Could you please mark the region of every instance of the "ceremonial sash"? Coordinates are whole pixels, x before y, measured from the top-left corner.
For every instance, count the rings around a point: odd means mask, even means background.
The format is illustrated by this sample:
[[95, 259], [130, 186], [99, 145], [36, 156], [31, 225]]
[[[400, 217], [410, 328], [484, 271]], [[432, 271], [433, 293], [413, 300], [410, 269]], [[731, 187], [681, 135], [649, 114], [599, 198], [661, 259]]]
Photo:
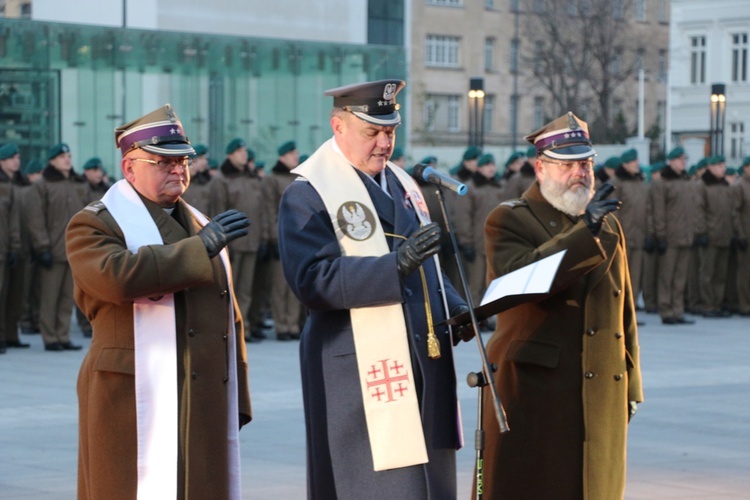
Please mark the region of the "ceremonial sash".
[[[390, 305], [350, 309], [350, 313], [357, 359], [359, 376], [373, 462], [375, 472], [426, 463], [428, 460], [411, 362], [408, 339], [402, 305], [395, 303]], [[292, 171], [308, 180], [322, 198], [330, 217], [344, 256], [380, 256], [389, 252], [387, 241], [370, 196], [355, 170], [341, 153], [335, 150], [335, 141], [331, 139], [323, 145], [302, 165]]]
[[[174, 294], [166, 294], [158, 300], [139, 298], [134, 301], [135, 377], [137, 436], [137, 461], [138, 479], [137, 498], [141, 500], [177, 498], [178, 415], [177, 359]], [[128, 250], [135, 254], [142, 245], [163, 245], [163, 240], [156, 225], [143, 202], [130, 183], [123, 179], [114, 184], [101, 199], [123, 232]], [[228, 402], [228, 438], [230, 494], [233, 499], [241, 499], [239, 448], [239, 423], [236, 374], [236, 354], [233, 300], [230, 296], [228, 331], [230, 376], [226, 385]], [[231, 273], [227, 251], [223, 249], [221, 257], [232, 291]], [[204, 226], [208, 221], [199, 211], [187, 205], [198, 221]]]

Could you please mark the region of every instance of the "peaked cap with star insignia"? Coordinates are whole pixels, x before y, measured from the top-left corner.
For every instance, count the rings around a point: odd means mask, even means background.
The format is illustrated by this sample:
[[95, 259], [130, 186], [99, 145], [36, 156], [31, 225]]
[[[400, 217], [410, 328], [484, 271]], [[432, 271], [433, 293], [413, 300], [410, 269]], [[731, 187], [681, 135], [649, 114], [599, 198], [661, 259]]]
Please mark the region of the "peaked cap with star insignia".
[[594, 156], [596, 153], [592, 146], [589, 136], [587, 123], [576, 116], [571, 112], [568, 113], [554, 120], [531, 134], [527, 135], [524, 139], [534, 145], [538, 155], [545, 155], [553, 159], [566, 160], [575, 160], [584, 159]]
[[396, 103], [396, 95], [405, 85], [404, 81], [396, 79], [386, 79], [371, 82], [357, 83], [331, 89], [325, 91], [324, 95], [334, 97], [333, 104], [334, 108], [341, 108], [352, 113], [359, 118], [374, 125], [388, 126], [400, 125], [401, 117], [398, 111], [400, 105]]
[[123, 155], [134, 149], [139, 149], [162, 156], [190, 156], [196, 153], [185, 134], [181, 123], [170, 104], [166, 104], [160, 108], [115, 129], [115, 141], [117, 146], [121, 151]]

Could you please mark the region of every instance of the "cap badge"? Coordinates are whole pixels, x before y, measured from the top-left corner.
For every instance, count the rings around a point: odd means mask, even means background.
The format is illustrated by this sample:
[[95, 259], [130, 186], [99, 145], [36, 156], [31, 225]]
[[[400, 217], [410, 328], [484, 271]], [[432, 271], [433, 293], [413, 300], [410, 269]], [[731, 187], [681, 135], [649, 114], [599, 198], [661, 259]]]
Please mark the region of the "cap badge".
[[395, 98], [395, 96], [398, 86], [394, 83], [389, 83], [385, 85], [384, 90], [383, 99], [389, 101]]
[[345, 235], [355, 240], [360, 241], [368, 239], [373, 233], [375, 219], [368, 207], [362, 205], [358, 202], [352, 201], [347, 201], [338, 210], [338, 223], [340, 228]]
[[568, 116], [568, 127], [572, 130], [579, 128], [579, 126], [576, 119], [575, 118], [572, 114], [573, 113], [569, 113]]
[[167, 104], [165, 107], [165, 111], [169, 117], [169, 120], [173, 123], [177, 121], [176, 118], [174, 111], [171, 105]]

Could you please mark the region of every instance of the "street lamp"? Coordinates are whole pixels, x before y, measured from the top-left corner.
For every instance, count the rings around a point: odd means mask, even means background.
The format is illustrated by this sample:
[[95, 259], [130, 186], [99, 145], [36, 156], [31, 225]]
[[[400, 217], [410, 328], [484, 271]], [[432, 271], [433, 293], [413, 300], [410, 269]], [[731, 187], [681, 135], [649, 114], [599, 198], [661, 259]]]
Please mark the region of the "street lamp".
[[725, 84], [712, 84], [710, 102], [711, 119], [710, 128], [710, 151], [712, 156], [717, 155], [723, 155], [724, 149], [724, 128], [725, 122], [726, 88]]
[[483, 89], [483, 78], [470, 78], [470, 89], [468, 93], [469, 103], [469, 145], [474, 146], [483, 147], [484, 134], [483, 119], [484, 101], [485, 93]]

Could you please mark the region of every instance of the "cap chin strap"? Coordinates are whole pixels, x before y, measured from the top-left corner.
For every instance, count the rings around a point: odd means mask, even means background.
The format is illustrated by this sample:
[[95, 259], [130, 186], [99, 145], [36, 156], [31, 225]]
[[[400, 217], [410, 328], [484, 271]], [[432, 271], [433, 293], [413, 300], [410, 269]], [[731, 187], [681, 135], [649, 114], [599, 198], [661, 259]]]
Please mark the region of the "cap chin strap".
[[351, 111], [351, 113], [366, 122], [378, 125], [385, 126], [395, 126], [400, 125], [401, 121], [400, 113], [396, 112], [396, 118], [384, 120], [379, 119], [372, 115], [370, 115], [356, 111]]

